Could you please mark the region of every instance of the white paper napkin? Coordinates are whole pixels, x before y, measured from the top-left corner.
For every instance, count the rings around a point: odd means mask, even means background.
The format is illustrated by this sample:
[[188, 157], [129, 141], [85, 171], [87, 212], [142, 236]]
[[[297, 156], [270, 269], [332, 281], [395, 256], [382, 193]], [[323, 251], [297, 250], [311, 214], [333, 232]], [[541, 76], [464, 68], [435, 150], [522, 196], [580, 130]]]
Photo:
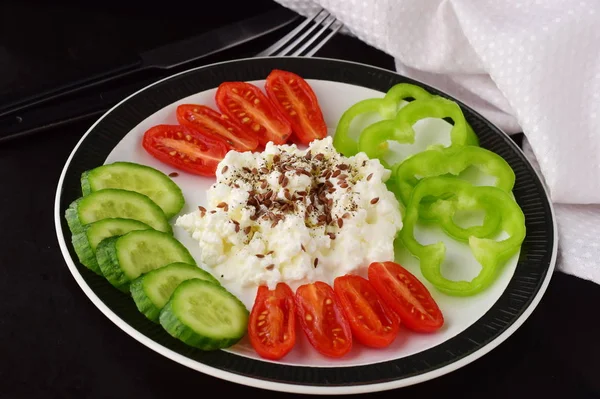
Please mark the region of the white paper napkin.
[[554, 204], [558, 223], [559, 243], [558, 270], [600, 283], [600, 3], [596, 0], [417, 0], [275, 0], [281, 4], [309, 17], [323, 7], [344, 24], [346, 32], [393, 56], [399, 73], [424, 82], [450, 94], [478, 111], [509, 134], [522, 131], [526, 134], [525, 152], [534, 165], [541, 171]]

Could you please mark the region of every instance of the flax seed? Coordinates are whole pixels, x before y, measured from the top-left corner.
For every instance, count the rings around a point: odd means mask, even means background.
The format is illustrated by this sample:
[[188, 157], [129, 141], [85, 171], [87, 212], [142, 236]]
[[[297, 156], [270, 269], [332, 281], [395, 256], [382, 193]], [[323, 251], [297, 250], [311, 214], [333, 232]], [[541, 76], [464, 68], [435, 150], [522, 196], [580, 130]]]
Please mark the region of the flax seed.
[[369, 174], [367, 177], [367, 181], [370, 181], [373, 176], [373, 173]]
[[343, 220], [342, 218], [338, 218], [337, 220], [337, 224], [340, 229], [343, 227]]
[[222, 174], [225, 174], [227, 172], [228, 168], [227, 164], [226, 166], [223, 167], [221, 171]]
[[375, 198], [374, 198], [369, 202], [372, 204], [376, 204], [379, 200], [379, 198], [377, 197]]
[[275, 266], [274, 264], [270, 264], [264, 268], [267, 270], [273, 270]]

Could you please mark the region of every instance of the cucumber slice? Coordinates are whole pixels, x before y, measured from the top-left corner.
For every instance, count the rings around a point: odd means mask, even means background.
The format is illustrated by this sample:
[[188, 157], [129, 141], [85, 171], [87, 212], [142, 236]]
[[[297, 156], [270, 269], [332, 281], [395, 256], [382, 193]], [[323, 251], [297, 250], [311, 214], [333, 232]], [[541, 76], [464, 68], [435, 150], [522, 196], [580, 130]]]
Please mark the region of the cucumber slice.
[[187, 249], [171, 235], [155, 230], [137, 230], [118, 237], [105, 238], [96, 248], [96, 257], [102, 273], [112, 285], [124, 292], [130, 292], [130, 282], [143, 274], [174, 262], [181, 262], [196, 265], [195, 261]]
[[71, 203], [65, 214], [70, 230], [74, 235], [83, 231], [83, 226], [107, 218], [121, 218], [138, 220], [157, 230], [165, 232], [172, 233], [172, 228], [162, 209], [146, 196], [136, 192], [118, 189], [106, 189], [94, 192]]
[[135, 230], [144, 230], [151, 229], [151, 227], [139, 221], [131, 219], [115, 218], [108, 218], [94, 222], [83, 227], [83, 231], [72, 236], [72, 242], [76, 253], [81, 263], [97, 274], [102, 275], [96, 257], [96, 247], [102, 240], [109, 237], [122, 235]]
[[191, 346], [204, 350], [214, 350], [228, 347], [238, 342], [246, 334], [248, 318], [248, 311], [241, 301], [221, 286], [204, 280], [196, 279], [191, 279], [181, 283], [175, 290], [169, 300], [160, 313], [159, 320], [164, 329], [172, 336]]
[[134, 280], [130, 286], [130, 291], [138, 309], [142, 313], [152, 321], [158, 322], [159, 315], [160, 311], [169, 300], [173, 292], [181, 282], [194, 278], [205, 280], [219, 285], [219, 281], [209, 273], [197, 266], [179, 262], [170, 264], [142, 275]]
[[81, 183], [83, 196], [104, 189], [111, 188], [128, 190], [137, 192], [146, 195], [158, 205], [164, 212], [168, 219], [177, 214], [183, 207], [185, 202], [181, 189], [168, 176], [154, 168], [130, 162], [114, 162], [114, 163], [98, 167], [83, 173], [81, 177]]

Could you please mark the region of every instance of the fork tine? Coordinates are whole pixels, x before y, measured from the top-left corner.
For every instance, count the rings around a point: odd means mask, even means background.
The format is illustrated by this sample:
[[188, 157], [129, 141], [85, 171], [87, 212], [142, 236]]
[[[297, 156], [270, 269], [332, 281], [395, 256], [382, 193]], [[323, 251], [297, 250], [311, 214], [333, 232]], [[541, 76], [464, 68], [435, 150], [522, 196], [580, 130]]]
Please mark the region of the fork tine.
[[343, 23], [338, 23], [337, 27], [333, 28], [331, 32], [322, 40], [313, 47], [309, 52], [305, 54], [305, 57], [311, 57], [324, 45], [343, 27]]
[[[320, 17], [314, 22], [317, 22], [308, 29], [299, 37], [282, 50], [278, 52], [277, 56], [286, 56], [290, 52], [312, 33], [316, 29], [325, 21], [326, 21], [330, 14], [327, 12], [325, 12], [322, 18]], [[322, 10], [318, 15], [323, 14]], [[316, 35], [317, 37], [320, 33]]]
[[[291, 54], [293, 56], [298, 56], [300, 55], [320, 37], [333, 23], [337, 21], [336, 18], [333, 18], [321, 28], [317, 34], [316, 34], [309, 40], [301, 46], [298, 50]], [[320, 44], [319, 48], [323, 45], [325, 44], [323, 43], [318, 43], [316, 44]], [[327, 40], [329, 39], [329, 35], [326, 39]]]
[[272, 45], [267, 48], [256, 55], [257, 57], [266, 56], [270, 56], [290, 41], [307, 26], [315, 20], [325, 10], [322, 9], [312, 17], [307, 19], [293, 30]]

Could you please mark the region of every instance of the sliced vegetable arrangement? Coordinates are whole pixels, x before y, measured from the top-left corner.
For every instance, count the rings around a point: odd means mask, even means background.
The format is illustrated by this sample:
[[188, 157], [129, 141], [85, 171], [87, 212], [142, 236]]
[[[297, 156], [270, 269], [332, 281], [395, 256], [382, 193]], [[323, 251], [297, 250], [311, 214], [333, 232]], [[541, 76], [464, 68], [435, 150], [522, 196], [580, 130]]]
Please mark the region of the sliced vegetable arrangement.
[[[439, 290], [449, 295], [466, 296], [477, 294], [489, 286], [495, 279], [506, 260], [518, 251], [525, 237], [525, 225], [523, 212], [513, 198], [511, 192], [515, 182], [515, 174], [509, 164], [499, 155], [479, 147], [477, 137], [465, 119], [460, 106], [453, 101], [431, 94], [416, 86], [409, 84], [397, 84], [391, 88], [384, 97], [364, 100], [350, 107], [341, 117], [334, 139], [335, 149], [348, 156], [363, 150], [370, 158], [376, 158], [393, 172], [389, 184], [399, 200], [406, 208], [400, 239], [413, 256], [419, 258], [421, 271], [425, 278]], [[415, 225], [420, 221], [438, 224], [451, 238], [468, 243], [473, 254], [482, 267], [481, 272], [472, 281], [452, 281], [442, 276], [441, 265], [445, 255], [445, 246], [442, 242], [429, 245], [421, 245], [414, 236]], [[426, 118], [451, 118], [450, 146], [434, 145], [391, 166], [383, 158], [390, 149], [388, 142], [413, 143], [415, 139], [414, 123]], [[460, 178], [459, 174], [472, 166], [477, 167], [488, 176], [496, 178], [490, 186], [476, 186]], [[460, 227], [454, 219], [458, 211], [485, 210], [483, 224], [467, 227]], [[354, 118], [364, 113], [378, 113], [383, 119], [368, 126], [359, 132], [351, 132], [351, 123]], [[498, 242], [492, 238], [503, 232], [508, 233], [509, 237]], [[378, 291], [384, 296], [389, 293], [379, 286]], [[413, 100], [401, 107], [403, 100]]]
[[[81, 179], [83, 197], [75, 200], [67, 210], [65, 216], [72, 234], [72, 244], [82, 264], [105, 278], [116, 288], [125, 293], [130, 293], [139, 311], [149, 319], [160, 324], [168, 332], [185, 343], [204, 350], [211, 350], [228, 347], [239, 341], [245, 334], [248, 315], [247, 309], [238, 299], [221, 286], [217, 279], [199, 267], [185, 246], [173, 237], [169, 218], [180, 212], [185, 202], [180, 188], [167, 176], [155, 169], [133, 163], [115, 162], [83, 173]], [[184, 137], [182, 143], [197, 143]]]
[[239, 151], [252, 151], [264, 149], [267, 143], [282, 144], [292, 143], [307, 144], [316, 139], [324, 138], [327, 134], [327, 129], [317, 97], [308, 83], [300, 76], [291, 72], [279, 70], [273, 70], [266, 79], [265, 87], [266, 95], [258, 86], [245, 82], [224, 82], [218, 87], [215, 97], [218, 111], [202, 104], [182, 104], [177, 107], [176, 115], [179, 125], [157, 125], [145, 132], [142, 142], [143, 148], [150, 154], [162, 162], [189, 173], [211, 177], [215, 175], [217, 165], [230, 150]]
[[399, 264], [392, 262], [374, 262], [368, 266], [368, 279], [355, 275], [347, 274], [336, 278], [332, 287], [327, 283], [319, 281], [301, 285], [294, 294], [286, 283], [278, 283], [275, 290], [270, 290], [265, 286], [259, 287], [251, 314], [248, 330], [251, 344], [262, 358], [274, 360], [281, 359], [293, 349], [296, 341], [296, 318], [311, 345], [320, 353], [331, 358], [343, 357], [352, 349], [354, 341], [372, 348], [385, 348], [395, 340], [403, 324], [408, 329], [421, 333], [432, 333], [444, 325], [444, 318], [437, 304], [423, 284]]
[[[153, 168], [129, 162], [116, 162], [84, 172], [81, 177], [82, 196], [73, 201], [65, 213], [75, 251], [81, 263], [122, 292], [130, 294], [139, 312], [179, 340], [203, 351], [230, 347], [246, 335], [255, 351], [265, 359], [280, 360], [293, 350], [301, 330], [315, 350], [329, 358], [341, 358], [357, 344], [380, 349], [390, 346], [403, 329], [425, 334], [441, 330], [445, 322], [443, 313], [425, 285], [401, 265], [392, 261], [370, 263], [366, 278], [350, 274], [336, 277], [331, 285], [319, 280], [301, 285], [294, 291], [283, 281], [270, 290], [265, 284], [258, 287], [251, 312], [210, 273], [199, 267], [187, 248], [174, 237], [170, 220], [182, 210], [185, 201], [181, 190], [170, 177]], [[399, 240], [419, 261], [422, 274], [439, 292], [455, 296], [472, 296], [491, 286], [507, 259], [518, 251], [525, 237], [524, 214], [512, 195], [516, 173], [502, 157], [479, 146], [478, 139], [456, 102], [431, 94], [419, 86], [403, 83], [391, 87], [383, 98], [372, 98], [356, 103], [341, 116], [333, 140], [334, 148], [347, 157], [363, 152], [393, 171], [389, 183], [405, 210]], [[289, 71], [273, 70], [266, 78], [264, 90], [247, 82], [222, 82], [215, 94], [216, 109], [200, 104], [180, 104], [176, 111], [178, 124], [153, 126], [144, 133], [141, 145], [153, 157], [180, 170], [201, 176], [213, 177], [228, 151], [249, 152], [260, 151], [268, 144], [307, 143], [327, 137], [327, 127], [315, 92], [303, 78]], [[423, 245], [414, 237], [418, 222], [436, 224], [452, 239], [468, 244], [476, 260], [481, 264], [481, 272], [471, 281], [451, 281], [441, 274], [446, 249], [443, 243]], [[414, 124], [425, 118], [451, 119], [450, 146], [435, 145], [389, 166], [384, 159], [390, 150], [389, 141], [415, 143]], [[461, 211], [484, 210], [485, 216], [481, 225], [461, 227], [454, 218]], [[461, 178], [461, 173], [474, 165], [495, 181], [487, 185], [475, 185]], [[357, 132], [353, 121], [368, 114], [377, 114], [382, 119]], [[289, 193], [287, 172], [304, 173], [288, 166], [279, 180], [284, 193], [281, 201], [296, 194]], [[329, 174], [339, 176], [341, 190], [349, 165]], [[277, 196], [270, 192], [254, 202], [275, 201]], [[306, 161], [316, 163], [320, 154], [308, 153]], [[336, 221], [340, 229], [350, 221], [341, 215]], [[264, 172], [245, 167], [252, 178]], [[322, 188], [317, 196], [325, 198], [328, 187]], [[246, 229], [232, 223], [235, 234]], [[371, 197], [371, 206], [382, 201]], [[495, 239], [504, 231], [508, 238]]]

